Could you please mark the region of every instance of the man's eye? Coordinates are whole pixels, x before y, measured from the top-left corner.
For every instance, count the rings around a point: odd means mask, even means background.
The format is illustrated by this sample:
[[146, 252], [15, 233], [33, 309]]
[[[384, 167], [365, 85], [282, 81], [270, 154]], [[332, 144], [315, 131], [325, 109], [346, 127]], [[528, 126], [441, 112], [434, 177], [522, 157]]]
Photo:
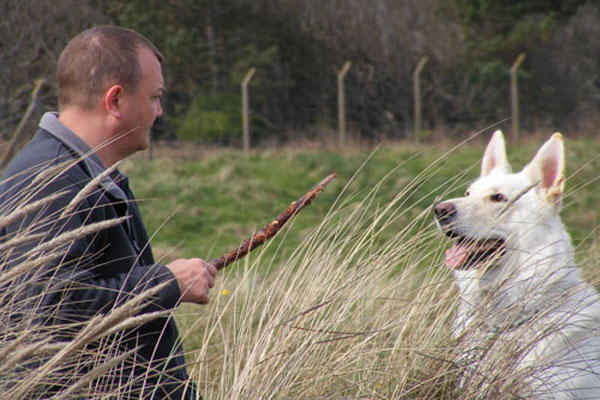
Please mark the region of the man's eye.
[[499, 193], [495, 193], [490, 196], [490, 200], [494, 202], [505, 202], [509, 200], [503, 194]]

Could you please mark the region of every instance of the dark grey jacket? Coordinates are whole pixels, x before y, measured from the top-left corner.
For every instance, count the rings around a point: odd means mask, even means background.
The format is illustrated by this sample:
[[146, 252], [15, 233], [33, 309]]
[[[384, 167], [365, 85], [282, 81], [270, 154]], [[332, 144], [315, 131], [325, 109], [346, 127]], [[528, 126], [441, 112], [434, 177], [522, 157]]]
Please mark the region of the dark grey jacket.
[[[45, 114], [35, 136], [7, 167], [0, 188], [0, 215], [7, 215], [11, 210], [46, 196], [64, 191], [64, 194], [47, 206], [3, 228], [1, 236], [4, 241], [27, 228], [32, 235], [42, 231], [45, 235], [41, 242], [50, 240], [61, 233], [89, 224], [126, 216], [126, 222], [73, 241], [64, 246], [65, 256], [48, 266], [41, 275], [20, 277], [28, 283], [26, 296], [30, 297], [45, 293], [35, 307], [41, 323], [56, 325], [85, 320], [118, 306], [136, 294], [166, 281], [167, 285], [142, 312], [170, 310], [177, 306], [180, 296], [178, 284], [169, 269], [164, 265], [155, 263], [140, 213], [126, 176], [118, 170], [106, 179], [85, 198], [70, 215], [59, 219], [60, 212], [82, 188], [103, 170], [99, 159], [82, 140], [64, 127], [53, 114]], [[172, 317], [158, 318], [127, 333], [121, 345], [125, 350], [141, 346], [136, 355], [136, 367], [124, 370], [117, 379], [127, 382], [139, 381], [134, 386], [145, 386], [143, 398], [164, 399], [195, 398], [194, 388], [188, 381], [183, 353], [177, 328]], [[32, 183], [35, 175], [65, 161], [72, 161], [71, 167], [45, 183]], [[23, 246], [10, 255], [9, 266], [19, 263], [19, 255], [41, 243], [37, 241]], [[52, 277], [52, 283], [60, 285], [61, 290], [49, 290], [35, 282]]]

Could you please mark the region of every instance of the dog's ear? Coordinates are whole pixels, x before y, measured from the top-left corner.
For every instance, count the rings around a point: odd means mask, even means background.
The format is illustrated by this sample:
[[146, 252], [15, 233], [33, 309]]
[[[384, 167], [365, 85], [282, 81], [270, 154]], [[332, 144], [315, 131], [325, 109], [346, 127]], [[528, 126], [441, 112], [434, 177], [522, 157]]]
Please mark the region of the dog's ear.
[[507, 160], [506, 154], [504, 137], [501, 131], [497, 130], [493, 135], [487, 146], [482, 159], [481, 170], [481, 176], [485, 176], [493, 172], [502, 172], [509, 173], [511, 172], [511, 168]]
[[565, 176], [565, 160], [563, 139], [561, 133], [555, 133], [547, 142], [543, 144], [529, 165], [525, 167], [533, 182], [539, 182], [538, 188], [544, 191], [548, 200], [553, 203], [559, 201], [563, 192]]

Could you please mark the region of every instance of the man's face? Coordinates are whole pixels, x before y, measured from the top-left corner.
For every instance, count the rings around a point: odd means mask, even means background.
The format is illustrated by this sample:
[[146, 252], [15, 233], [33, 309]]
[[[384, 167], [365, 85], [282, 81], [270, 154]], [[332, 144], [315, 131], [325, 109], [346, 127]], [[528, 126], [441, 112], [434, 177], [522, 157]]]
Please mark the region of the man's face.
[[127, 133], [120, 141], [119, 146], [127, 153], [131, 154], [137, 151], [146, 149], [149, 145], [150, 130], [156, 119], [163, 114], [160, 100], [165, 91], [161, 65], [156, 56], [149, 50], [141, 47], [138, 51], [138, 60], [140, 64], [142, 72], [141, 78], [134, 92], [127, 94], [127, 105], [124, 116], [124, 128]]

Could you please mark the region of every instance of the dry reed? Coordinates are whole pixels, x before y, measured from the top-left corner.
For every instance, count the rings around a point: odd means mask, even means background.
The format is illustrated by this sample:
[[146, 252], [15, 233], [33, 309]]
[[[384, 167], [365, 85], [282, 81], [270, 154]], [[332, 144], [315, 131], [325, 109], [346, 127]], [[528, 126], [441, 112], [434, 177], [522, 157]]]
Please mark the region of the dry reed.
[[[403, 188], [392, 201], [378, 206], [378, 182], [366, 196], [343, 192], [323, 222], [307, 235], [305, 241], [283, 263], [275, 265], [263, 252], [220, 275], [213, 300], [207, 307], [182, 306], [176, 316], [185, 342], [190, 373], [206, 399], [491, 399], [518, 398], [525, 392], [531, 371], [514, 369], [522, 354], [534, 343], [550, 333], [546, 330], [532, 335], [529, 321], [516, 328], [513, 340], [500, 340], [500, 336], [492, 337], [485, 343], [475, 343], [476, 331], [485, 325], [486, 305], [481, 306], [480, 321], [459, 337], [452, 336], [452, 323], [458, 298], [450, 271], [443, 267], [443, 248], [446, 244], [434, 227], [429, 209], [421, 212], [423, 198], [409, 203], [410, 195], [441, 168], [437, 162]], [[38, 389], [54, 380], [68, 383], [54, 399], [85, 398], [126, 397], [128, 387], [110, 388], [98, 384], [106, 374], [115, 374], [133, 355], [118, 352], [119, 332], [160, 315], [136, 316], [153, 292], [140, 295], [104, 316], [94, 318], [78, 327], [80, 332], [68, 342], [58, 344], [51, 341], [52, 330], [34, 331], [30, 320], [11, 321], [11, 312], [23, 306], [16, 300], [19, 288], [8, 285], [16, 296], [4, 292], [0, 326], [0, 398], [44, 398], [44, 392]], [[30, 253], [32, 257], [12, 271], [25, 272], [56, 257], [51, 246], [45, 245]], [[465, 172], [437, 190], [442, 197], [464, 179]], [[66, 234], [55, 243], [65, 243], [89, 232], [82, 230]], [[15, 273], [9, 270], [0, 273], [0, 283], [12, 281]], [[68, 380], [63, 376], [65, 369], [75, 371]], [[85, 229], [102, 229], [106, 225], [96, 225]], [[221, 289], [228, 289], [229, 295], [219, 294]], [[35, 356], [35, 348], [46, 350]], [[82, 365], [94, 366], [90, 369], [76, 368]], [[12, 243], [28, 239], [25, 235]], [[392, 171], [386, 179], [395, 179]]]

